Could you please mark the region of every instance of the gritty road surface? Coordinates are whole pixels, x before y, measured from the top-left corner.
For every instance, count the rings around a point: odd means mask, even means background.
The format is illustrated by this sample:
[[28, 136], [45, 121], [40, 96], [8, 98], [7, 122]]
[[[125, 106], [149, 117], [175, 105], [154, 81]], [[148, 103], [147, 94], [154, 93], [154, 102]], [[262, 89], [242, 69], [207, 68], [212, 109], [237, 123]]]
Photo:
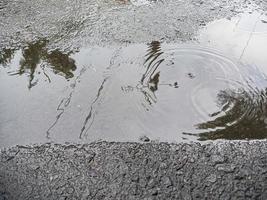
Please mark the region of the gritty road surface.
[[267, 199], [267, 141], [255, 142], [219, 142], [215, 144], [201, 145], [197, 143], [187, 144], [149, 143], [144, 144], [132, 143], [112, 143], [102, 142], [83, 145], [66, 145], [46, 144], [38, 146], [19, 146], [2, 151], [0, 155], [0, 199], [128, 199], [254, 199]]
[[[83, 46], [94, 45], [101, 45], [140, 43], [156, 40], [160, 40], [166, 42], [182, 42], [195, 39], [195, 35], [200, 28], [217, 19], [229, 18], [247, 10], [251, 12], [258, 9], [265, 11], [267, 6], [266, 1], [262, 0], [181, 0], [132, 0], [128, 1], [114, 0], [79, 0], [69, 1], [63, 0], [57, 1], [53, 0], [49, 1], [38, 0], [34, 1], [22, 0], [17, 1], [7, 0], [0, 3], [0, 23], [1, 27], [0, 36], [0, 49], [9, 48], [18, 48], [34, 41], [44, 38], [50, 42], [47, 45], [48, 49], [74, 50]], [[134, 2], [140, 2], [139, 6]]]

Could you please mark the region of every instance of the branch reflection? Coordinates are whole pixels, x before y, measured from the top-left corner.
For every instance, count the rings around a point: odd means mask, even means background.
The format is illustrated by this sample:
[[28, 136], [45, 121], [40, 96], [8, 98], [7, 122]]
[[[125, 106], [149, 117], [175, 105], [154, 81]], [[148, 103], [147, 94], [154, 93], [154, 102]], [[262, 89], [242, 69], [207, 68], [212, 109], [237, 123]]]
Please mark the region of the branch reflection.
[[258, 90], [253, 93], [245, 91], [238, 91], [228, 90], [220, 91], [217, 97], [219, 106], [222, 108], [220, 112], [214, 113], [209, 116], [213, 118], [216, 117], [215, 119], [207, 122], [203, 123], [197, 125], [197, 129], [202, 130], [207, 130], [204, 132], [199, 134], [199, 140], [232, 139], [254, 139], [262, 139], [267, 137], [267, 117], [266, 113], [267, 105], [267, 89], [264, 91], [260, 91]]
[[145, 56], [145, 60], [144, 65], [146, 68], [146, 70], [142, 77], [140, 81], [141, 85], [140, 90], [144, 95], [146, 100], [151, 106], [152, 102], [156, 103], [157, 99], [155, 93], [158, 89], [159, 84], [160, 72], [158, 69], [160, 65], [164, 60], [161, 56], [163, 53], [161, 49], [161, 45], [159, 41], [154, 41], [149, 44], [147, 53]]

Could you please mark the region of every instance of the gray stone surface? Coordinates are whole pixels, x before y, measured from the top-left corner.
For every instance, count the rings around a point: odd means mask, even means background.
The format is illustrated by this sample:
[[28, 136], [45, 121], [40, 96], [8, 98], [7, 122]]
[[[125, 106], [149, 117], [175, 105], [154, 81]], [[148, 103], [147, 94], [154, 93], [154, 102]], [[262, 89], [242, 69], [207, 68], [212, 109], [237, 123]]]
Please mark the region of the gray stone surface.
[[235, 142], [219, 142], [211, 144], [201, 145], [197, 143], [187, 144], [145, 143], [117, 143], [99, 142], [88, 144], [63, 145], [53, 144], [46, 144], [37, 146], [19, 146], [2, 150], [0, 156], [0, 199], [267, 199], [267, 141]]

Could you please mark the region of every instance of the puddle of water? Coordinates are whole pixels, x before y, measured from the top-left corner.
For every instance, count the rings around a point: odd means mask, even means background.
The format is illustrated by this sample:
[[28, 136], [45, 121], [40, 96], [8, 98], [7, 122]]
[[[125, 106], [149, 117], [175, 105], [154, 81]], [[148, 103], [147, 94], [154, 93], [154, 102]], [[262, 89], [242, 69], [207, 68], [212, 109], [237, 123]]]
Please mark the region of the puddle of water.
[[[263, 11], [257, 10], [259, 11], [247, 12], [242, 13], [231, 19], [223, 19], [215, 21], [209, 24], [199, 32], [198, 40], [201, 44], [218, 49], [226, 55], [231, 55], [231, 57], [247, 65], [250, 72], [249, 73], [253, 74], [254, 69], [258, 68], [260, 74], [264, 74], [265, 77], [267, 73], [266, 45], [267, 43], [267, 16]], [[227, 128], [223, 128], [227, 124], [229, 119], [222, 117], [218, 118], [215, 120], [210, 121], [209, 125], [205, 124], [200, 125], [201, 128], [212, 128], [214, 124], [216, 127], [221, 126], [222, 130], [218, 130], [211, 133], [201, 133], [202, 139], [215, 139], [219, 138], [230, 139], [259, 138], [266, 138], [266, 131], [264, 123], [267, 121], [262, 113], [266, 112], [266, 106], [264, 102], [266, 101], [266, 96], [265, 88], [261, 91], [254, 87], [250, 87], [250, 89], [256, 92], [251, 96], [247, 94], [253, 94], [249, 92], [246, 94], [242, 92], [242, 101], [239, 97], [235, 99], [230, 91], [225, 91], [219, 95], [218, 98], [222, 105], [226, 105], [231, 104], [238, 99], [242, 102], [249, 102], [242, 106], [247, 109], [247, 116], [237, 123]], [[236, 116], [240, 115], [240, 103], [235, 102], [231, 108], [232, 116]], [[255, 80], [255, 75], [252, 75], [251, 78], [254, 83]], [[260, 120], [265, 119], [263, 124]]]
[[262, 12], [258, 11], [252, 12], [246, 12], [239, 15], [231, 19], [223, 19], [215, 21], [209, 24], [205, 28], [200, 31], [198, 38], [199, 42], [203, 45], [218, 49], [225, 54], [235, 58], [246, 64], [255, 65], [259, 68], [266, 74], [267, 72], [266, 46], [267, 42], [267, 15]]
[[1, 140], [0, 145], [4, 146], [52, 141], [60, 142], [71, 141], [87, 142], [99, 139], [115, 141], [137, 141], [140, 137], [145, 135], [154, 140], [175, 142], [186, 140], [205, 140], [222, 138], [226, 139], [267, 138], [266, 117], [266, 84], [265, 76], [255, 66], [242, 64], [236, 59], [231, 59], [212, 49], [191, 44], [183, 45], [162, 43], [155, 41], [149, 44], [138, 44], [121, 47], [95, 47], [85, 48], [74, 54], [67, 54], [57, 51], [46, 51], [45, 41], [41, 41], [18, 51], [5, 50], [1, 58], [0, 89], [2, 97], [0, 101]]

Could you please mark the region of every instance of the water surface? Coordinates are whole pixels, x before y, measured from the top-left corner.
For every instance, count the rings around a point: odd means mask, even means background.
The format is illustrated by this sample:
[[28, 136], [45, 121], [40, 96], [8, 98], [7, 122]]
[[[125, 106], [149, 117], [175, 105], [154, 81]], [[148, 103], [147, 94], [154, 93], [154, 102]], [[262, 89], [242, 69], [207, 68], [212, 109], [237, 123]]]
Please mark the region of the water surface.
[[265, 75], [257, 66], [245, 64], [230, 56], [226, 56], [217, 50], [196, 44], [169, 44], [156, 41], [146, 44], [134, 44], [126, 46], [98, 47], [99, 46], [84, 48], [75, 53], [65, 53], [57, 50], [47, 51], [45, 40], [41, 40], [17, 51], [6, 50], [1, 58], [1, 84], [0, 89], [2, 94], [1, 103], [1, 146], [22, 143], [52, 141], [62, 142], [69, 141], [87, 142], [100, 139], [115, 141], [137, 141], [144, 135], [153, 140], [176, 142], [187, 140], [234, 139], [253, 139], [266, 138], [267, 134], [266, 101], [266, 88], [267, 84]]

